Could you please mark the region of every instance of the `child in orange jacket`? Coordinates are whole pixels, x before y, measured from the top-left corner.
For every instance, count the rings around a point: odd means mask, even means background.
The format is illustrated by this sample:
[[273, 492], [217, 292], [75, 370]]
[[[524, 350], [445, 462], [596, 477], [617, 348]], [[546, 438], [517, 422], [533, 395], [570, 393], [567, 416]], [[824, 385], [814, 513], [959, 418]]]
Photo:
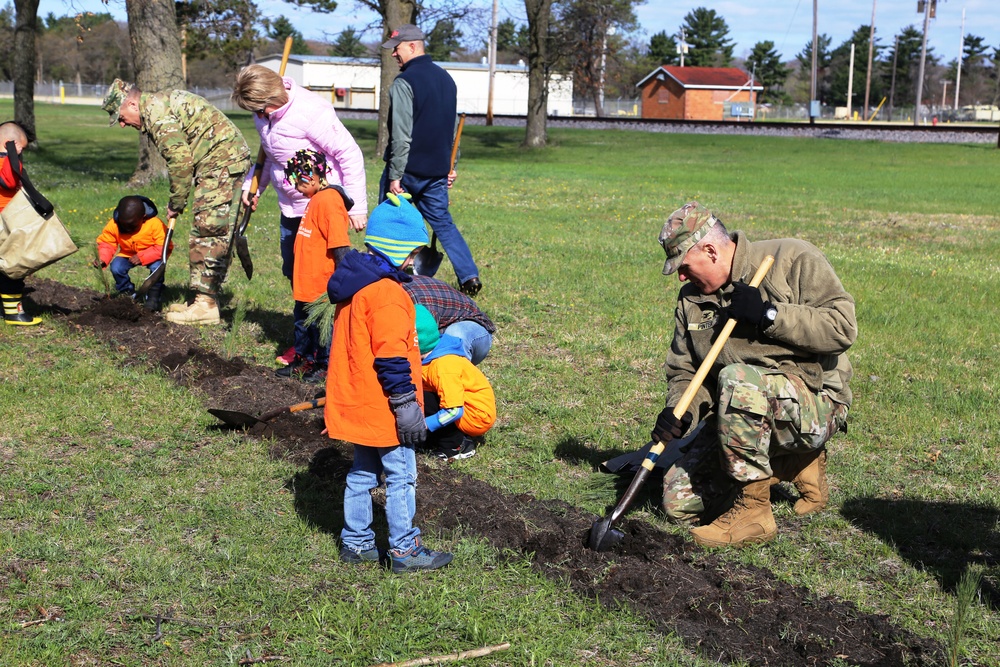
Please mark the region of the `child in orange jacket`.
[[441, 568], [451, 562], [452, 554], [430, 550], [422, 544], [419, 528], [414, 525], [417, 473], [414, 448], [426, 439], [419, 352], [416, 341], [413, 303], [400, 284], [412, 279], [405, 271], [428, 238], [421, 214], [405, 199], [392, 195], [369, 216], [366, 239], [367, 255], [351, 249], [338, 264], [328, 284], [329, 304], [335, 304], [333, 335], [330, 351], [332, 373], [327, 374], [325, 418], [328, 436], [354, 444], [353, 462], [345, 483], [341, 559], [349, 563], [378, 562], [382, 560], [374, 538], [372, 492], [384, 472], [386, 493], [385, 510], [389, 534], [389, 555], [394, 573]]
[[324, 382], [329, 364], [329, 346], [321, 343], [321, 333], [318, 326], [306, 324], [305, 306], [326, 292], [327, 284], [337, 265], [351, 248], [348, 232], [350, 221], [349, 211], [355, 203], [339, 185], [329, 185], [325, 177], [328, 167], [326, 157], [316, 150], [302, 149], [286, 162], [285, 169], [286, 180], [309, 200], [294, 241], [294, 258], [292, 279], [295, 356], [289, 364], [275, 371], [278, 377], [298, 377], [305, 382], [320, 384]]
[[427, 442], [435, 451], [437, 457], [446, 461], [468, 458], [476, 454], [476, 439], [482, 437], [495, 423], [497, 415], [495, 394], [487, 378], [471, 361], [461, 339], [447, 334], [439, 334], [438, 324], [428, 309], [421, 305], [415, 305], [415, 323], [422, 362], [422, 378], [424, 390], [425, 423], [429, 432]]
[[[97, 238], [98, 259], [94, 260], [94, 266], [101, 269], [108, 266], [115, 281], [115, 287], [119, 294], [135, 298], [135, 288], [128, 273], [137, 266], [141, 265], [147, 268], [152, 275], [162, 264], [163, 249], [166, 233], [166, 227], [161, 219], [157, 217], [158, 212], [154, 203], [145, 196], [132, 195], [124, 197], [120, 200], [110, 220]], [[155, 312], [160, 311], [163, 283], [163, 277], [147, 291], [144, 307]], [[172, 242], [168, 250], [168, 255], [173, 249]]]

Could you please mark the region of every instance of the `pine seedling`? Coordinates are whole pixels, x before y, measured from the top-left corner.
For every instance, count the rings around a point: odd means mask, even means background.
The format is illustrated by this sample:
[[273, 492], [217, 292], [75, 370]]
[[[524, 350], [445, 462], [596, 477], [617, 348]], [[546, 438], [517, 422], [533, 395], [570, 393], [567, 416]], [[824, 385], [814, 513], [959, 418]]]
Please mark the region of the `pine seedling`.
[[958, 667], [962, 644], [967, 633], [973, 605], [978, 595], [982, 574], [982, 568], [977, 565], [970, 565], [961, 577], [956, 590], [955, 603], [955, 613], [949, 637], [949, 667]]

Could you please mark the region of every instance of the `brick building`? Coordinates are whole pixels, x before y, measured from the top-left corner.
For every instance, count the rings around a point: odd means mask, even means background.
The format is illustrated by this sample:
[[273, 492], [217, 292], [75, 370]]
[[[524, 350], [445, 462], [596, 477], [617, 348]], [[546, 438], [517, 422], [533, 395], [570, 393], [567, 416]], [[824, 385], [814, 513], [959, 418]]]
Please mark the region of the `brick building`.
[[691, 120], [736, 120], [752, 118], [757, 96], [764, 88], [758, 84], [751, 85], [751, 75], [737, 68], [661, 66], [642, 79], [636, 86], [640, 93], [642, 118], [680, 119]]

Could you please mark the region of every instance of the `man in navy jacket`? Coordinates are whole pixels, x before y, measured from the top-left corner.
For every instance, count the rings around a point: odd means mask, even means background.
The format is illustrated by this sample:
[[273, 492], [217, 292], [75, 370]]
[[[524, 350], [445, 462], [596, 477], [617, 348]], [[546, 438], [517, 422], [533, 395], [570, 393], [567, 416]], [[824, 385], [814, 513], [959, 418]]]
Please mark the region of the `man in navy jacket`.
[[456, 226], [448, 209], [448, 190], [455, 177], [451, 162], [451, 152], [456, 123], [457, 89], [450, 75], [434, 63], [424, 50], [424, 34], [416, 25], [406, 24], [393, 31], [382, 47], [390, 50], [402, 69], [389, 89], [390, 106], [388, 122], [389, 140], [384, 157], [386, 164], [380, 183], [380, 201], [384, 200], [388, 191], [395, 194], [410, 193], [412, 201], [440, 240], [455, 270], [460, 289], [471, 296], [477, 295], [482, 286], [478, 270], [466, 241]]

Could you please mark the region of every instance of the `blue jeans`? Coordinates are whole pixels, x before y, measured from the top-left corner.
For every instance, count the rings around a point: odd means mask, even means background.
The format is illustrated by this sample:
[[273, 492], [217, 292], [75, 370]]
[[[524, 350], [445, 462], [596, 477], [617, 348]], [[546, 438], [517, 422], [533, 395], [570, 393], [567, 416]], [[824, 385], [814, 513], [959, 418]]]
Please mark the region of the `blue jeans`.
[[415, 492], [417, 473], [413, 446], [398, 445], [393, 447], [381, 448], [355, 445], [353, 463], [347, 477], [344, 498], [344, 526], [341, 535], [343, 545], [354, 551], [361, 552], [377, 547], [373, 529], [373, 505], [370, 490], [378, 486], [380, 472], [386, 472], [386, 513], [389, 532], [389, 548], [402, 554], [413, 549], [420, 534], [420, 529], [412, 525], [416, 507]]
[[444, 333], [460, 339], [465, 350], [469, 355], [473, 364], [478, 365], [489, 353], [493, 339], [491, 334], [479, 323], [469, 320], [462, 320], [453, 323], [446, 328]]
[[[279, 239], [280, 251], [282, 262], [281, 268], [282, 274], [291, 281], [293, 276], [294, 256], [294, 244], [302, 217], [288, 217], [280, 215]], [[305, 324], [305, 310], [296, 302], [293, 308], [293, 343], [297, 354], [304, 356], [309, 349], [308, 344], [311, 336]]]
[[329, 344], [321, 345], [319, 328], [315, 325], [305, 325], [306, 315], [305, 302], [295, 301], [293, 309], [293, 318], [295, 323], [294, 334], [294, 348], [297, 355], [314, 362], [321, 368], [326, 369], [329, 364]]
[[[108, 267], [115, 280], [115, 288], [119, 293], [134, 294], [135, 287], [129, 276], [129, 271], [141, 265], [132, 264], [127, 257], [115, 256]], [[162, 264], [161, 260], [156, 260], [147, 267], [150, 273], [154, 272]], [[160, 282], [164, 282], [162, 276]]]
[[[452, 264], [460, 285], [472, 277], [479, 277], [479, 272], [466, 241], [455, 224], [448, 208], [449, 204], [447, 178], [422, 178], [404, 173], [400, 183], [404, 190], [412, 196], [412, 203], [418, 209], [437, 237]], [[388, 188], [388, 165], [383, 172], [380, 182], [379, 202], [385, 201]]]

